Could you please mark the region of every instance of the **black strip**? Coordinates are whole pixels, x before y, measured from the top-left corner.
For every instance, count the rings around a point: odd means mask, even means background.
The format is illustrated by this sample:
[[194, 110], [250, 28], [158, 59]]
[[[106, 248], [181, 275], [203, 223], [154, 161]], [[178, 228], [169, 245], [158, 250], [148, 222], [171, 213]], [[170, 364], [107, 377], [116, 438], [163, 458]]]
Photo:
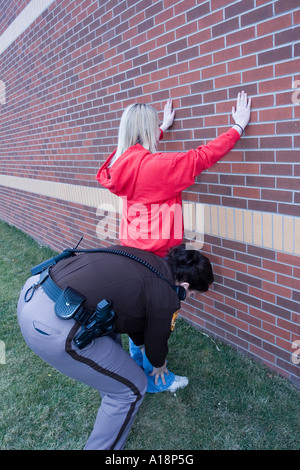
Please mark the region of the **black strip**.
[[126, 428], [131, 418], [135, 408], [137, 402], [143, 397], [141, 396], [137, 398], [135, 402], [131, 403], [130, 408], [128, 412], [125, 420], [114, 442], [109, 450], [114, 450], [115, 447], [117, 443], [120, 439]]
[[70, 355], [73, 359], [79, 362], [83, 363], [92, 368], [96, 371], [104, 375], [108, 376], [117, 381], [125, 385], [133, 391], [134, 395], [136, 395], [136, 400], [131, 405], [127, 415], [123, 424], [119, 432], [117, 437], [109, 450], [114, 450], [115, 446], [121, 437], [127, 426], [129, 422], [134, 411], [135, 407], [138, 402], [142, 397], [142, 395], [136, 385], [127, 379], [121, 376], [102, 367], [94, 361], [88, 358], [82, 356], [75, 351], [72, 347], [72, 340], [81, 325], [76, 322], [70, 331], [66, 340], [65, 348], [66, 353]]

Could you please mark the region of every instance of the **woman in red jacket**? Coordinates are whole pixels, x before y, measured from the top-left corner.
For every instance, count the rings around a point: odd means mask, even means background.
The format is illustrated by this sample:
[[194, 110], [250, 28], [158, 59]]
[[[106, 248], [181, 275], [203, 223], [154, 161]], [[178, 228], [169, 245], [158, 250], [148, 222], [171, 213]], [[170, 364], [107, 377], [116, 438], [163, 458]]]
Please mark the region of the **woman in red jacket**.
[[[145, 104], [133, 104], [126, 108], [121, 119], [119, 131], [118, 146], [98, 171], [97, 178], [100, 184], [123, 199], [123, 210], [119, 238], [123, 245], [134, 247], [148, 251], [162, 257], [166, 256], [169, 249], [182, 243], [184, 231], [182, 209], [182, 192], [194, 183], [197, 176], [203, 171], [212, 166], [230, 151], [241, 136], [250, 119], [251, 100], [243, 90], [237, 97], [236, 108], [232, 107], [232, 117], [235, 123], [232, 128], [209, 143], [186, 152], [164, 153], [156, 151], [157, 145], [163, 134], [173, 123], [175, 113], [172, 109], [172, 100], [168, 101], [164, 109], [164, 119], [159, 129], [158, 114], [152, 106]], [[187, 385], [187, 378], [175, 376], [170, 372], [160, 384], [152, 383], [148, 375], [149, 384], [148, 391], [162, 391], [169, 388], [173, 380], [178, 381], [178, 387]], [[146, 358], [144, 358], [144, 367], [149, 375], [151, 364], [145, 364]], [[131, 353], [134, 357], [137, 350], [130, 342]]]
[[124, 246], [130, 246], [149, 251], [159, 256], [164, 257], [172, 246], [179, 245], [183, 240], [182, 192], [194, 183], [197, 176], [203, 171], [212, 166], [232, 149], [241, 136], [249, 120], [251, 100], [247, 98], [247, 94], [243, 92], [238, 94], [236, 108], [232, 108], [232, 116], [235, 123], [232, 128], [207, 144], [186, 152], [166, 153], [157, 152], [156, 147], [165, 130], [172, 125], [174, 117], [171, 99], [165, 107], [163, 123], [160, 128], [156, 110], [151, 105], [141, 104], [135, 104], [128, 107], [124, 112], [120, 124], [118, 146], [98, 171], [97, 178], [100, 184], [116, 195], [121, 197], [123, 202], [123, 211], [119, 239]]

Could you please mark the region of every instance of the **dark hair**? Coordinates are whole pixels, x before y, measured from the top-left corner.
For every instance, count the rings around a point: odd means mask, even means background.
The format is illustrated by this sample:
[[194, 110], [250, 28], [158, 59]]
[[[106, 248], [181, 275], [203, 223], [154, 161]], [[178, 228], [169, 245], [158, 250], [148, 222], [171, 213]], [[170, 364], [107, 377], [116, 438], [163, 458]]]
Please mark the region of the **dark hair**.
[[167, 256], [167, 260], [171, 267], [174, 277], [177, 282], [185, 282], [189, 283], [189, 289], [201, 292], [207, 292], [214, 279], [212, 267], [209, 259], [196, 250], [186, 250], [184, 244], [170, 249]]

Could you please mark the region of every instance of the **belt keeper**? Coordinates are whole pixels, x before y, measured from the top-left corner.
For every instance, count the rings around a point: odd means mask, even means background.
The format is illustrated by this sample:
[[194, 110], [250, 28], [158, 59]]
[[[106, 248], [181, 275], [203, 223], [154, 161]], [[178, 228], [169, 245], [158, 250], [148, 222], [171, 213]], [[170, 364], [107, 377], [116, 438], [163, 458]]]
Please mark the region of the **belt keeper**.
[[[32, 298], [36, 289], [40, 286], [40, 283], [34, 283], [33, 285], [29, 287], [25, 293], [24, 298], [24, 300], [26, 303], [30, 301]], [[28, 295], [31, 290], [31, 292], [29, 296]]]
[[74, 316], [73, 318], [74, 320], [84, 326], [91, 317], [93, 313], [92, 311], [86, 309], [85, 307], [81, 306], [77, 311]]
[[[32, 298], [36, 289], [48, 278], [49, 274], [49, 269], [50, 268], [46, 269], [40, 274], [39, 281], [35, 283], [27, 289], [27, 290], [24, 296], [24, 300], [26, 303], [30, 301]], [[31, 290], [32, 291], [29, 297], [28, 298], [28, 294]]]

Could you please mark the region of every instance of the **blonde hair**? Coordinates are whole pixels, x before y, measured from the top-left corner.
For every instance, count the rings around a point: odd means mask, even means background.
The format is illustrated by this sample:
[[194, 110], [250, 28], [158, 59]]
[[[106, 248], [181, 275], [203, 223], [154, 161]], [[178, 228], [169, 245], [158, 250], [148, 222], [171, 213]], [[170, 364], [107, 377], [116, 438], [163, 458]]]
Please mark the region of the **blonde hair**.
[[138, 143], [148, 150], [153, 154], [156, 150], [156, 136], [159, 123], [157, 111], [150, 105], [137, 103], [129, 106], [124, 110], [120, 123], [117, 149], [116, 153], [110, 163], [109, 167], [130, 147]]

